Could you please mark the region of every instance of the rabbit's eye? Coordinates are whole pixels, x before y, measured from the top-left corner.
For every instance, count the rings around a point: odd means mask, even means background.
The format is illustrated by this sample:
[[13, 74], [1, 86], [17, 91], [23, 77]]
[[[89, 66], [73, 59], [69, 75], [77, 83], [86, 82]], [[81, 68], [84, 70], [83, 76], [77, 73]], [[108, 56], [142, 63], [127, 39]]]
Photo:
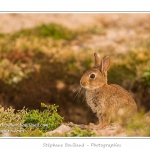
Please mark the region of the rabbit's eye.
[[91, 78], [95, 78], [95, 74], [91, 74], [90, 77]]

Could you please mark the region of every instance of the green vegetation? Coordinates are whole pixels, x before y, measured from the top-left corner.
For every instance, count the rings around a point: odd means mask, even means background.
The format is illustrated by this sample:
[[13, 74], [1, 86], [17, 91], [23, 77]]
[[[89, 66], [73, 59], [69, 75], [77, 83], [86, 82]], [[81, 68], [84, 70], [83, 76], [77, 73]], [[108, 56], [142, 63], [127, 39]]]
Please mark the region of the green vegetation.
[[43, 111], [35, 110], [31, 110], [27, 111], [27, 109], [23, 108], [22, 110], [18, 110], [17, 112], [11, 107], [5, 110], [4, 109], [3, 107], [0, 107], [0, 121], [1, 119], [0, 128], [1, 134], [7, 132], [16, 136], [45, 136], [44, 132], [45, 133], [47, 131], [53, 130], [55, 129], [62, 123], [63, 119], [57, 112], [57, 110], [58, 106], [54, 105], [47, 105], [43, 103], [41, 103], [41, 107], [45, 108], [44, 109]]
[[[93, 54], [89, 50], [84, 53], [78, 54], [78, 52], [74, 51], [70, 48], [71, 44], [70, 42], [75, 40], [80, 37], [80, 35], [85, 36], [91, 32], [91, 30], [86, 29], [86, 31], [78, 30], [76, 31], [70, 30], [60, 25], [54, 24], [47, 25], [43, 25], [30, 29], [21, 30], [20, 32], [10, 34], [6, 34], [0, 41], [0, 79], [4, 82], [13, 86], [17, 84], [30, 77], [30, 74], [36, 73], [42, 71], [48, 72], [45, 69], [49, 68], [58, 75], [59, 74], [57, 69], [60, 68], [64, 73], [69, 72], [74, 75], [78, 76], [78, 73], [82, 74], [86, 69], [91, 67], [91, 61], [92, 63], [91, 55], [87, 54]], [[62, 74], [60, 78], [64, 77]], [[77, 60], [78, 57], [78, 62]]]
[[144, 136], [142, 137], [147, 136], [145, 137], [150, 136], [150, 115], [146, 114], [146, 115], [142, 112], [140, 112], [136, 114], [129, 122], [125, 128], [126, 129], [125, 132], [128, 136], [136, 136], [134, 137], [139, 136]]
[[74, 129], [75, 130], [71, 132], [71, 137], [93, 137], [97, 135], [89, 129], [84, 130], [79, 128], [80, 127], [75, 126]]
[[[81, 76], [83, 72], [92, 67], [93, 63], [93, 53], [96, 51], [85, 47], [80, 47], [81, 51], [71, 49], [73, 48], [71, 43], [77, 40], [82, 42], [80, 36], [85, 37], [89, 39], [92, 34], [101, 34], [100, 30], [106, 30], [97, 26], [95, 27], [81, 30], [70, 30], [67, 28], [57, 24], [53, 24], [45, 25], [44, 24], [39, 26], [32, 29], [25, 29], [20, 31], [16, 33], [3, 35], [3, 37], [0, 42], [0, 78], [2, 80], [6, 83], [12, 85], [20, 82], [25, 79], [29, 77], [31, 73], [35, 72], [39, 72], [43, 65], [49, 66], [53, 65], [51, 69], [57, 72], [55, 69], [57, 65], [63, 69], [62, 72], [68, 72], [75, 76]], [[146, 67], [150, 64], [149, 55], [149, 44], [146, 43], [141, 46], [136, 47], [131, 49], [125, 54], [114, 54], [113, 50], [112, 53], [109, 52], [110, 57], [113, 54], [111, 58], [112, 63], [108, 74], [109, 82], [121, 84], [125, 78], [128, 80], [133, 80], [135, 77], [143, 75], [141, 74], [149, 68]], [[108, 54], [102, 50], [95, 50], [102, 56]], [[63, 68], [60, 66], [65, 66]], [[61, 59], [59, 58], [61, 55]], [[128, 74], [128, 76], [125, 75]]]
[[130, 50], [125, 54], [121, 54], [114, 56], [113, 60], [112, 61], [112, 66], [111, 66], [109, 71], [108, 76], [110, 83], [116, 83], [121, 85], [125, 80], [132, 81], [136, 78], [142, 77], [146, 78], [146, 83], [148, 80], [148, 71], [147, 71], [149, 67], [148, 66], [150, 65], [149, 52], [149, 46], [148, 48], [146, 44], [144, 45], [137, 47], [139, 48], [134, 48]]
[[34, 35], [35, 37], [42, 38], [51, 37], [56, 40], [63, 39], [68, 40], [72, 39], [76, 37], [76, 32], [74, 32], [60, 25], [52, 23], [52, 24], [47, 25], [43, 24], [35, 28], [31, 29], [25, 29], [12, 35], [11, 38], [13, 39], [25, 36], [32, 36]]
[[144, 81], [146, 85], [150, 86], [150, 68], [144, 72], [143, 75]]
[[63, 119], [59, 114], [58, 116], [57, 109], [58, 106], [54, 105], [50, 105], [48, 106], [42, 103], [41, 106], [47, 109], [45, 109], [45, 110], [41, 112], [38, 110], [31, 110], [24, 116], [24, 120], [25, 120], [24, 124], [34, 124], [39, 125], [39, 129], [43, 132], [50, 131], [48, 130], [53, 130], [55, 129], [62, 123]]

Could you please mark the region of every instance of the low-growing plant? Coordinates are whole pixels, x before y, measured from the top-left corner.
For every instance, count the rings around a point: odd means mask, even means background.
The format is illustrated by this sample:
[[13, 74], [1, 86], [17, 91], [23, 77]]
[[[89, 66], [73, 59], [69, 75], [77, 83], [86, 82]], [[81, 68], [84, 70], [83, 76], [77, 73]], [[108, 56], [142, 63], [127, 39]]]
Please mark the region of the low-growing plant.
[[7, 133], [13, 134], [15, 136], [44, 136], [44, 133], [49, 130], [53, 130], [59, 126], [62, 123], [63, 119], [57, 112], [57, 110], [58, 106], [54, 105], [47, 105], [43, 103], [41, 103], [41, 107], [45, 108], [44, 109], [43, 111], [35, 110], [28, 110], [24, 108], [22, 110], [18, 110], [17, 112], [11, 107], [5, 110], [1, 105], [0, 110], [0, 134]]
[[144, 72], [142, 76], [144, 80], [146, 85], [150, 86], [150, 68]]
[[17, 111], [17, 113], [15, 113], [15, 109], [14, 109], [11, 107], [10, 107], [6, 109], [3, 108], [5, 107], [0, 106], [0, 134], [8, 133], [10, 134], [17, 135], [21, 133], [22, 132], [24, 132], [24, 130], [22, 126], [24, 123], [23, 116], [24, 118], [24, 116], [27, 112], [25, 108], [24, 108], [21, 110]]
[[43, 103], [41, 103], [41, 107], [46, 108], [42, 111], [36, 110], [30, 110], [24, 117], [25, 122], [23, 123], [31, 125], [31, 127], [35, 128], [38, 127], [41, 131], [45, 132], [49, 130], [53, 130], [57, 128], [62, 123], [63, 119], [64, 118], [60, 116], [57, 112], [58, 105], [57, 107], [54, 103], [54, 105], [47, 105]]
[[17, 32], [17, 33], [12, 35], [13, 40], [15, 38], [17, 38], [23, 36], [29, 36], [33, 35], [39, 38], [51, 37], [55, 40], [63, 39], [68, 40], [74, 38], [76, 36], [76, 32], [74, 32], [71, 30], [70, 30], [67, 28], [61, 25], [53, 23], [49, 24], [46, 24], [48, 25], [43, 24], [32, 29], [26, 29], [19, 31], [21, 32]]
[[150, 136], [150, 115], [146, 114], [143, 113], [145, 112], [138, 112], [128, 123], [125, 127], [125, 132], [127, 135], [128, 136], [145, 136], [143, 137], [147, 136]]
[[14, 85], [22, 81], [22, 80], [27, 78], [32, 71], [34, 66], [30, 67], [25, 67], [23, 68], [18, 65], [19, 64], [14, 64], [10, 61], [7, 59], [2, 59], [0, 62], [0, 79], [7, 84], [12, 85]]
[[85, 129], [83, 130], [76, 126], [74, 126], [74, 131], [71, 132], [71, 136], [74, 137], [92, 137], [97, 135], [89, 129]]

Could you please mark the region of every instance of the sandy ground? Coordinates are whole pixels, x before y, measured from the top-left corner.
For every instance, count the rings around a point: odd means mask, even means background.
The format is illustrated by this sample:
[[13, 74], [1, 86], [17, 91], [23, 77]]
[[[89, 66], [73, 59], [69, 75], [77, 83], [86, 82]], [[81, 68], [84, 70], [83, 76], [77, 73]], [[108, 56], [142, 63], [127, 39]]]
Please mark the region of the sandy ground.
[[6, 13], [8, 14], [1, 13], [0, 16], [0, 33], [5, 33], [17, 31], [26, 28], [31, 28], [35, 26], [42, 24], [40, 23], [45, 23], [45, 24], [53, 22], [56, 23], [61, 24], [69, 28], [73, 28], [71, 29], [78, 28], [84, 26], [91, 26], [95, 24], [103, 24], [105, 25], [114, 24], [117, 22], [118, 22], [118, 26], [124, 26], [131, 27], [138, 26], [140, 23], [142, 26], [144, 21], [145, 26], [150, 29], [150, 25], [149, 22], [150, 18], [150, 14], [124, 14], [113, 14], [93, 13], [81, 13], [83, 14], [77, 13], [68, 13], [70, 14], [64, 13], [56, 13], [58, 14], [50, 13], [24, 13], [10, 13], [12, 14]]
[[23, 13], [25, 14], [0, 14], [0, 31], [1, 33], [5, 33], [17, 31], [26, 28], [31, 28], [35, 26], [39, 25], [43, 23], [45, 24], [50, 23], [56, 23], [61, 24], [69, 28], [77, 28], [81, 26], [84, 26], [91, 25], [94, 23], [95, 23], [96, 18], [100, 15], [96, 14], [37, 14], [39, 13], [33, 14], [29, 14]]

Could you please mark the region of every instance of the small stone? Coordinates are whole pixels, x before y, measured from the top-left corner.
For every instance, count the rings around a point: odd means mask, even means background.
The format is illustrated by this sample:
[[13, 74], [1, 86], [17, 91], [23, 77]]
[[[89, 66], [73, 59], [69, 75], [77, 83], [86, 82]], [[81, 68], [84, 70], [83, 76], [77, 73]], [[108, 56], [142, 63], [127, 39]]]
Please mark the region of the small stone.
[[47, 132], [46, 135], [52, 135], [59, 134], [63, 134], [67, 132], [71, 131], [71, 127], [67, 126], [63, 124], [59, 126], [59, 127], [52, 131]]

